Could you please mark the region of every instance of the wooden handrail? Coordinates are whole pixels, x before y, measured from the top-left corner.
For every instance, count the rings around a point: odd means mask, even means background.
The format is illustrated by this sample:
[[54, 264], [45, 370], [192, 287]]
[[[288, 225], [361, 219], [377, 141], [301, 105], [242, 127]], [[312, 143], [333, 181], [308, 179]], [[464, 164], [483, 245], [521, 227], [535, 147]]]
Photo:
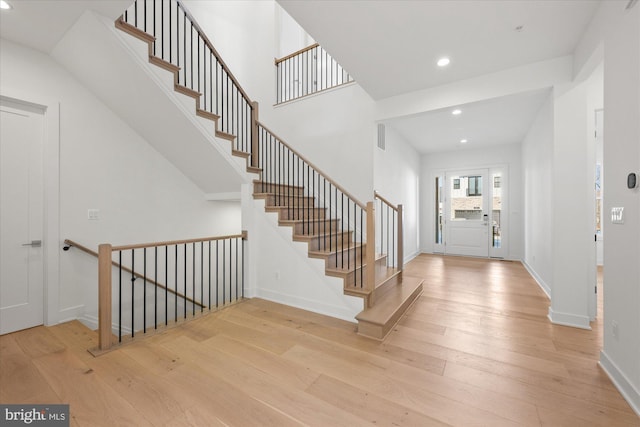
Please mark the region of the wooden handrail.
[[360, 201], [332, 179], [324, 172], [305, 157], [290, 146], [284, 140], [278, 136], [268, 128], [260, 122], [257, 124], [273, 136], [282, 144], [298, 156], [302, 160], [307, 163], [310, 167], [314, 169], [321, 175], [329, 182], [339, 190], [346, 196], [350, 198], [356, 204], [361, 208], [366, 211], [367, 208], [365, 203], [360, 202]]
[[[153, 285], [181, 298], [200, 307], [204, 307], [204, 305], [196, 301], [191, 298], [173, 290], [158, 282], [152, 279], [134, 271], [126, 266], [123, 266], [117, 262], [112, 260], [111, 263], [112, 267], [120, 268], [124, 271], [131, 274], [140, 279], [146, 279], [147, 283]], [[64, 239], [65, 244], [78, 249], [99, 259], [99, 253], [92, 250], [69, 239]], [[122, 250], [112, 246], [111, 250]], [[126, 248], [130, 250], [135, 248]], [[153, 246], [145, 246], [148, 247], [155, 247]], [[134, 247], [138, 249], [138, 246]]]
[[274, 59], [274, 62], [276, 66], [280, 63], [299, 55], [305, 52], [313, 49], [320, 46], [318, 43], [315, 43], [311, 45], [301, 49], [284, 57], [278, 59]]
[[247, 237], [247, 231], [243, 230], [241, 234], [221, 236], [217, 237], [210, 237], [190, 239], [145, 243], [127, 245], [115, 246], [111, 247], [113, 251], [118, 251], [135, 249], [146, 248], [150, 248], [162, 246], [167, 246], [201, 242], [210, 241], [222, 240], [234, 238], [241, 238], [246, 241]]
[[240, 92], [244, 97], [249, 104], [252, 102], [250, 97], [246, 93], [235, 77], [231, 72], [230, 69], [223, 60], [221, 56], [214, 47], [201, 28], [197, 22], [190, 13], [184, 5], [181, 0], [175, 0], [179, 5], [194, 27], [197, 31], [199, 35], [215, 55], [217, 59], [223, 67]]
[[374, 191], [374, 197], [377, 198], [386, 204], [390, 207], [397, 212], [398, 211], [398, 207], [392, 204], [392, 203], [382, 196], [376, 191]]

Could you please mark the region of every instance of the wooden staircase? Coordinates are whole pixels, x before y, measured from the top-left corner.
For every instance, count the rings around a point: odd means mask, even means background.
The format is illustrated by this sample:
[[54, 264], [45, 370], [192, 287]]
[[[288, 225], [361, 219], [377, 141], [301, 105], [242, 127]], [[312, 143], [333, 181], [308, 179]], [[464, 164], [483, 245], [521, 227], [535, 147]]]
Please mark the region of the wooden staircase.
[[[308, 242], [308, 254], [310, 258], [325, 259], [325, 275], [343, 279], [344, 294], [364, 298], [364, 310], [356, 316], [359, 334], [379, 340], [384, 339], [408, 308], [422, 292], [422, 279], [404, 276], [401, 269], [387, 267], [387, 254], [374, 254], [375, 269], [367, 269], [366, 258], [367, 251], [376, 250], [365, 243], [356, 242], [353, 230], [343, 230], [340, 219], [329, 218], [326, 207], [316, 206], [317, 198], [306, 196], [304, 187], [263, 182], [263, 169], [257, 166], [257, 162], [252, 162], [250, 153], [237, 149], [236, 136], [220, 130], [220, 116], [201, 108], [201, 93], [180, 84], [179, 67], [152, 54], [155, 37], [128, 23], [122, 17], [114, 23], [117, 28], [148, 44], [150, 63], [174, 74], [174, 90], [195, 100], [195, 115], [214, 122], [216, 136], [229, 141], [231, 145], [232, 155], [245, 159], [247, 172], [259, 175], [259, 179], [254, 182], [253, 198], [264, 200], [266, 213], [277, 213], [279, 226], [291, 227], [293, 241]], [[375, 278], [373, 290], [367, 290], [361, 285], [368, 280], [368, 271], [374, 271]], [[257, 134], [257, 105], [255, 102], [256, 118], [252, 118]], [[284, 192], [295, 197], [281, 197]], [[297, 208], [304, 204], [304, 209]]]
[[[327, 208], [316, 206], [317, 199], [303, 196], [304, 188], [288, 186], [287, 190], [293, 197], [278, 197], [282, 192], [282, 185], [277, 186], [257, 180], [254, 184], [254, 198], [265, 200], [265, 212], [278, 214], [278, 225], [292, 227], [292, 241], [308, 242], [308, 257], [325, 260], [325, 275], [343, 279], [344, 294], [364, 298], [365, 309], [356, 316], [359, 334], [379, 340], [383, 339], [422, 292], [423, 286], [423, 279], [403, 275], [401, 270], [387, 266], [387, 254], [375, 254], [375, 288], [371, 291], [358, 286], [355, 282], [359, 276], [366, 282], [367, 278], [366, 259], [367, 243], [354, 242], [353, 230], [343, 231], [338, 219], [327, 219]], [[299, 204], [304, 205], [305, 209], [297, 209]], [[328, 242], [332, 242], [330, 249]]]

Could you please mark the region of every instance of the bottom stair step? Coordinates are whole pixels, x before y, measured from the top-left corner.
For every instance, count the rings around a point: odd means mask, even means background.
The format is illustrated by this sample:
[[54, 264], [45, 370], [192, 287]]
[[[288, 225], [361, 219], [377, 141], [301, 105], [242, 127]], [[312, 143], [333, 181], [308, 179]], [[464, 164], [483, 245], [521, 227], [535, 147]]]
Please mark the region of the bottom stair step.
[[422, 292], [423, 286], [423, 279], [403, 275], [399, 283], [394, 288], [387, 291], [380, 299], [376, 301], [374, 306], [364, 310], [356, 316], [358, 323], [358, 334], [372, 338], [382, 340], [391, 330], [401, 317]]

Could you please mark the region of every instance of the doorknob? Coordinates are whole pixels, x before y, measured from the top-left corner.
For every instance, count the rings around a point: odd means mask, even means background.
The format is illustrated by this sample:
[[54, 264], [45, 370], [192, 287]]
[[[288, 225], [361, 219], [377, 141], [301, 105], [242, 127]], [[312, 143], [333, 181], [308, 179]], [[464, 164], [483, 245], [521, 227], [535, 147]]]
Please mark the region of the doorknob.
[[42, 246], [42, 241], [40, 240], [32, 240], [31, 243], [22, 244], [22, 246], [40, 247]]

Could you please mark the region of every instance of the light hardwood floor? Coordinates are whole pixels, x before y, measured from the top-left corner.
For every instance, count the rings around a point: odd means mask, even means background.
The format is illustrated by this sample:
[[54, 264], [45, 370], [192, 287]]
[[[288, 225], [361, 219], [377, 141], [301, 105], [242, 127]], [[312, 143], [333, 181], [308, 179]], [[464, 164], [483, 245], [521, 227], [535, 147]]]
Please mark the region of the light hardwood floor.
[[0, 403], [70, 403], [73, 426], [151, 425], [164, 426], [285, 426], [292, 425], [347, 426], [369, 425], [388, 426], [509, 426], [640, 426], [640, 421], [597, 364], [601, 340], [600, 324], [594, 323], [593, 332], [552, 325], [546, 317], [549, 302], [520, 263], [422, 255], [407, 265], [405, 274], [425, 278], [424, 292], [383, 343], [355, 335], [353, 324], [258, 299], [249, 300], [95, 358], [85, 350], [96, 345], [96, 335], [76, 321], [48, 328], [40, 327], [0, 337]]

